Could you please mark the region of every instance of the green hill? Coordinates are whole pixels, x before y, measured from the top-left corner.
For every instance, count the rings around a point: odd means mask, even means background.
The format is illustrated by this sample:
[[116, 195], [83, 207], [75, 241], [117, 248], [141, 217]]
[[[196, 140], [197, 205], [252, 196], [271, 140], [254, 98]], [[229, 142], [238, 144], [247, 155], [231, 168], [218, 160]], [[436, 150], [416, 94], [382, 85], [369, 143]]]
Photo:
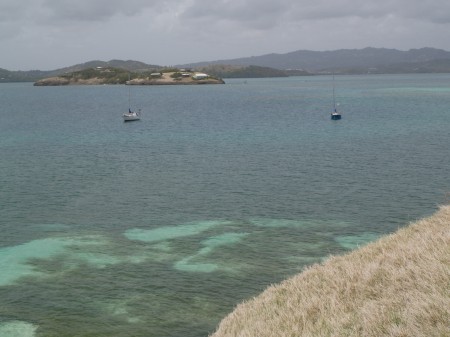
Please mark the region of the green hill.
[[167, 69], [162, 69], [158, 72], [153, 73], [148, 71], [134, 72], [119, 68], [108, 67], [104, 68], [98, 67], [62, 74], [64, 75], [50, 77], [38, 80], [33, 84], [36, 86], [51, 86], [74, 85], [90, 85], [113, 84], [148, 85], [172, 85], [205, 84], [224, 84], [223, 80], [207, 74], [201, 74], [200, 78], [193, 72], [182, 71], [173, 68]]

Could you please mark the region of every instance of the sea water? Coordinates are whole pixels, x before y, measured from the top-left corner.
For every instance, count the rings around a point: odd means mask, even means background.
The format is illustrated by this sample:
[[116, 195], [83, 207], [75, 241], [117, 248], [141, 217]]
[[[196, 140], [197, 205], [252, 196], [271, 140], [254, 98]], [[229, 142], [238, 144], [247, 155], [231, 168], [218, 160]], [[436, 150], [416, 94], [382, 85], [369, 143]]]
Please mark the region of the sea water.
[[226, 80], [226, 85], [194, 86], [147, 86], [131, 88], [132, 109], [142, 108], [141, 121], [124, 123], [120, 115], [128, 109], [128, 88], [122, 86], [33, 87], [31, 83], [0, 84], [0, 337], [131, 336], [207, 336], [237, 304], [256, 295], [270, 286], [333, 254], [343, 254], [436, 211], [438, 206], [449, 201], [450, 75], [408, 75], [336, 76], [336, 94], [343, 120], [331, 121], [332, 78], [325, 76], [266, 79]]

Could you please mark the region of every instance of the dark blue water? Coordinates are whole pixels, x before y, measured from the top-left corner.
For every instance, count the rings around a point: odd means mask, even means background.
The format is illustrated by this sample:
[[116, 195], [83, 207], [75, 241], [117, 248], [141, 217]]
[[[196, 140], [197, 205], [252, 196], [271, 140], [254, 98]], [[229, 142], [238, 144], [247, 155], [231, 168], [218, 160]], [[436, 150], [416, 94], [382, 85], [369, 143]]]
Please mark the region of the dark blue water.
[[439, 204], [447, 203], [450, 190], [449, 164], [450, 124], [450, 75], [336, 76], [336, 93], [343, 119], [331, 122], [332, 88], [331, 77], [297, 77], [278, 79], [227, 80], [225, 85], [132, 87], [132, 108], [143, 108], [143, 118], [140, 122], [123, 123], [120, 115], [128, 109], [128, 90], [125, 86], [35, 87], [30, 84], [0, 84], [0, 337], [29, 336], [206, 336], [237, 303], [256, 295], [267, 287], [332, 254], [341, 254], [435, 211]]

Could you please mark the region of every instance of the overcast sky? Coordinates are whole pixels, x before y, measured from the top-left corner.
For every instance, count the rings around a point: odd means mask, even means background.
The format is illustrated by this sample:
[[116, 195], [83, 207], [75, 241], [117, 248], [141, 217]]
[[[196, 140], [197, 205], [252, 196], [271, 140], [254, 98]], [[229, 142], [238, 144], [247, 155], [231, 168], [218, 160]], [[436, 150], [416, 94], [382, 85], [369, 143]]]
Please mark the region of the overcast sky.
[[450, 50], [450, 0], [444, 0], [0, 0], [0, 68], [11, 70], [51, 70], [93, 60], [130, 59], [158, 65], [169, 65], [261, 55], [269, 53], [284, 53], [297, 50], [328, 50], [379, 47], [407, 50], [413, 48], [432, 47]]

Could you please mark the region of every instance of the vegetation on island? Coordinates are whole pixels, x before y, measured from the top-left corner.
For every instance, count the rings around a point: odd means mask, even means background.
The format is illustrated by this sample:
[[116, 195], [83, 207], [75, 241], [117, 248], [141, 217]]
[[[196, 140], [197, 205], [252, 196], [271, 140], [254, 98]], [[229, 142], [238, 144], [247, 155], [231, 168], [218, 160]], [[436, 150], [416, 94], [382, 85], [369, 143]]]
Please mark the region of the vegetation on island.
[[96, 67], [68, 73], [58, 76], [42, 79], [33, 84], [37, 86], [81, 85], [118, 84], [141, 85], [157, 85], [180, 84], [223, 84], [224, 82], [219, 78], [205, 74], [199, 79], [197, 72], [188, 71], [175, 68], [163, 68], [156, 70], [149, 70], [137, 72], [131, 72], [124, 69], [109, 67], [105, 68], [101, 67]]
[[109, 67], [111, 68], [90, 68], [75, 72], [65, 74], [61, 76], [69, 81], [74, 81], [74, 82], [93, 79], [99, 79], [103, 81], [103, 84], [125, 84], [131, 74], [131, 73], [123, 69], [115, 68]]
[[272, 286], [255, 298], [241, 304], [227, 317], [220, 324], [216, 332], [210, 337], [251, 337], [318, 336], [353, 337], [362, 336], [450, 336], [450, 206], [444, 206], [435, 215], [417, 222], [377, 241], [343, 256], [332, 257], [320, 265], [314, 265], [301, 273], [277, 285]]

